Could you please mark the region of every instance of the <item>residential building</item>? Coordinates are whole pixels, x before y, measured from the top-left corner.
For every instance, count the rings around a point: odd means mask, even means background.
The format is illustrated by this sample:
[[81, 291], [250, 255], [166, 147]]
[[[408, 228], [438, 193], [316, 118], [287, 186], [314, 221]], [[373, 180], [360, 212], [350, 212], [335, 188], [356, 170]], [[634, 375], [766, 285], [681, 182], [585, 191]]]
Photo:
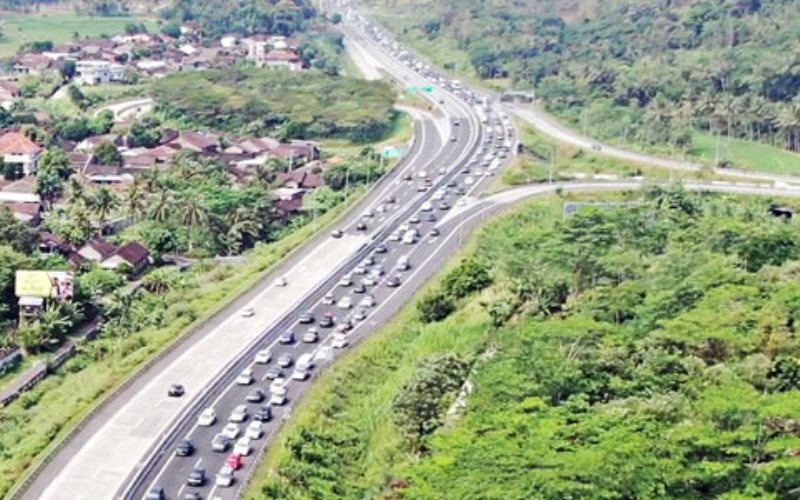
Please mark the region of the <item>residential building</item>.
[[93, 85], [123, 81], [124, 73], [125, 69], [123, 65], [102, 60], [81, 60], [76, 62], [74, 81], [79, 84], [88, 85]]
[[19, 87], [13, 83], [6, 81], [0, 81], [0, 106], [9, 109], [14, 102], [20, 97]]
[[117, 252], [118, 248], [101, 237], [95, 237], [88, 241], [81, 247], [77, 251], [76, 253], [86, 260], [100, 263], [113, 255]]
[[22, 222], [28, 223], [31, 226], [36, 226], [41, 222], [42, 208], [41, 203], [30, 203], [24, 202], [20, 203], [16, 202], [0, 202], [0, 206], [4, 206], [9, 208], [16, 219]]
[[103, 260], [99, 265], [105, 269], [117, 269], [122, 265], [129, 265], [131, 268], [131, 274], [136, 275], [140, 273], [146, 268], [149, 263], [149, 259], [150, 255], [148, 250], [137, 242], [133, 241], [127, 243], [121, 247], [113, 254]]
[[16, 131], [12, 131], [0, 136], [0, 154], [6, 164], [20, 164], [25, 175], [35, 174], [38, 166], [38, 162], [43, 151], [42, 147], [38, 145], [21, 133]]
[[303, 62], [300, 56], [296, 52], [289, 50], [282, 50], [276, 49], [270, 51], [264, 55], [260, 65], [276, 69], [283, 69], [291, 71], [301, 71], [303, 68]]
[[217, 137], [209, 134], [203, 134], [196, 132], [180, 132], [177, 138], [168, 143], [179, 148], [204, 153], [210, 153], [216, 151], [218, 144]]

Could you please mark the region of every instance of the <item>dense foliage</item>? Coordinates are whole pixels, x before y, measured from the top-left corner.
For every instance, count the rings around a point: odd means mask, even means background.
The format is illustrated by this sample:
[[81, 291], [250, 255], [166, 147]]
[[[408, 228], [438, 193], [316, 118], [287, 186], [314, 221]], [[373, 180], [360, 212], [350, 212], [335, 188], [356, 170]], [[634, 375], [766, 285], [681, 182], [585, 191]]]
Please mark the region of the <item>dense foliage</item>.
[[260, 33], [269, 34], [291, 35], [295, 32], [304, 30], [308, 21], [315, 15], [313, 2], [306, 0], [263, 1], [251, 0], [208, 0], [201, 2], [189, 0], [177, 0], [171, 8], [162, 11], [162, 17], [177, 22], [193, 21], [199, 23], [205, 34], [214, 37], [229, 33], [236, 33], [247, 35]]
[[389, 84], [342, 77], [336, 78], [313, 71], [298, 73], [241, 68], [222, 71], [176, 74], [158, 80], [153, 84], [152, 93], [161, 112], [171, 118], [195, 125], [229, 131], [273, 135], [283, 138], [304, 138], [343, 137], [356, 141], [365, 142], [381, 137], [390, 130], [393, 111], [394, 94]]
[[796, 47], [800, 19], [796, 0], [674, 0], [617, 0], [612, 2], [543, 0], [468, 0], [456, 2], [414, 1], [413, 36], [454, 40], [459, 49], [467, 52], [471, 63], [482, 78], [509, 78], [515, 87], [526, 88], [536, 87], [537, 97], [543, 98], [551, 109], [602, 136], [649, 143], [688, 146], [691, 128], [738, 137], [771, 142], [800, 151], [800, 60]]
[[[614, 208], [584, 207], [578, 215], [562, 218], [559, 206], [533, 205], [488, 228], [481, 237], [474, 257], [492, 263], [493, 286], [479, 298], [461, 300], [458, 307], [470, 309], [433, 325], [411, 324], [369, 346], [346, 365], [313, 409], [314, 416], [292, 431], [281, 459], [262, 492], [267, 495], [302, 498], [384, 496], [388, 491], [405, 498], [789, 498], [800, 485], [800, 398], [800, 349], [795, 330], [800, 307], [800, 239], [795, 222], [771, 216], [768, 201], [732, 199], [709, 195], [690, 195], [678, 188], [652, 190], [641, 203]], [[448, 404], [466, 379], [474, 386], [463, 411], [447, 417]], [[460, 372], [461, 363], [440, 360], [450, 351], [473, 368], [456, 383], [449, 376]], [[440, 355], [418, 362], [400, 353], [423, 346]], [[398, 425], [386, 428], [387, 415]], [[456, 344], [470, 338], [471, 348]], [[474, 334], [483, 325], [485, 336]]]

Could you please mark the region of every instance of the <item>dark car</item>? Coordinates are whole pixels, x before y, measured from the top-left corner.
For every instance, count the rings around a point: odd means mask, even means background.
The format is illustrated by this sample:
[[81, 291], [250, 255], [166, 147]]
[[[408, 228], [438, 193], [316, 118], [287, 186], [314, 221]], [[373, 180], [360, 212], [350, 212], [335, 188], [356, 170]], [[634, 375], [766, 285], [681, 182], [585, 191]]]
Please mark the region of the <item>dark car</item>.
[[295, 341], [295, 336], [294, 332], [291, 331], [287, 331], [280, 336], [279, 341], [282, 344], [293, 344]]
[[205, 469], [197, 467], [192, 470], [189, 475], [187, 479], [187, 484], [191, 486], [202, 486], [205, 482]]
[[258, 409], [253, 416], [254, 420], [261, 422], [266, 422], [271, 420], [272, 416], [271, 405], [261, 405]]
[[375, 249], [375, 253], [382, 254], [382, 253], [386, 253], [387, 251], [388, 250], [386, 245], [382, 243], [379, 243], [376, 247]]
[[271, 367], [266, 371], [265, 376], [266, 379], [271, 380], [277, 379], [283, 375], [283, 371], [278, 367]]
[[401, 283], [400, 278], [397, 276], [390, 276], [386, 281], [386, 286], [389, 287], [399, 287]]
[[164, 488], [160, 486], [155, 486], [150, 489], [145, 498], [147, 500], [165, 500], [165, 495]]
[[249, 393], [246, 397], [246, 401], [253, 403], [259, 403], [263, 401], [265, 397], [265, 394], [263, 390], [259, 388], [256, 388]]
[[411, 181], [413, 178], [412, 174], [410, 172], [406, 172], [403, 176], [403, 179], [407, 181]]
[[301, 314], [299, 318], [299, 323], [305, 324], [309, 324], [314, 322], [315, 321], [315, 317], [313, 313], [309, 312], [306, 313], [302, 314]]
[[330, 313], [325, 313], [321, 319], [319, 321], [319, 326], [325, 328], [329, 328], [334, 326], [334, 322], [333, 315]]
[[424, 212], [423, 215], [423, 219], [427, 222], [434, 222], [437, 220], [436, 215], [432, 212]]
[[364, 284], [363, 283], [359, 283], [355, 285], [353, 289], [353, 293], [361, 294], [366, 292], [366, 288]]
[[458, 187], [457, 185], [456, 192], [457, 194], [461, 195], [465, 194], [466, 191], [464, 187], [460, 185]]
[[435, 227], [431, 229], [429, 233], [431, 237], [436, 237], [440, 235], [439, 229], [435, 228]]
[[191, 456], [194, 451], [194, 446], [191, 440], [185, 439], [180, 442], [176, 448], [176, 455], [182, 457]]
[[185, 388], [180, 384], [173, 384], [169, 387], [168, 392], [168, 396], [171, 397], [181, 397], [185, 392]]

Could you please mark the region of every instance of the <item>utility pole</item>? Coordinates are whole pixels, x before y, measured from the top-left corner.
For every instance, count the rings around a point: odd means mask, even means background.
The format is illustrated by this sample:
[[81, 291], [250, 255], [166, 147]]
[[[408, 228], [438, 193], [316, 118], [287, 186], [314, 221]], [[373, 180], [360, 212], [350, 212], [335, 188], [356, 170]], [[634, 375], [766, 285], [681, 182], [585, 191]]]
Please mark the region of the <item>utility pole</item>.
[[345, 187], [345, 203], [347, 202], [349, 185], [349, 173], [350, 167], [348, 166], [346, 170]]
[[720, 140], [720, 135], [717, 131], [716, 138], [715, 157], [714, 168], [716, 168], [719, 166], [719, 162]]
[[554, 159], [554, 147], [552, 144], [550, 147], [550, 154], [549, 175], [549, 183], [552, 184], [553, 182]]

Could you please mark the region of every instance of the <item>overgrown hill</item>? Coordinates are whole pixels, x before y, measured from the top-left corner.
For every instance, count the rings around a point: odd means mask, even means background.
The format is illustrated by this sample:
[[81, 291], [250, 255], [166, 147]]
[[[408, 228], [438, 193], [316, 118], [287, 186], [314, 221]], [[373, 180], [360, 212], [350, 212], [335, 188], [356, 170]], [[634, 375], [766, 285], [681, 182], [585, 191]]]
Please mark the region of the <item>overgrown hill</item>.
[[[560, 200], [534, 203], [485, 228], [474, 250], [418, 301], [416, 314], [405, 312], [397, 323], [323, 376], [308, 401], [294, 413], [296, 421], [268, 460], [269, 477], [251, 498], [379, 498], [627, 499], [793, 498], [800, 487], [800, 343], [796, 334], [800, 309], [800, 240], [796, 222], [773, 217], [768, 200], [689, 194], [678, 188], [652, 190], [644, 200], [633, 198], [618, 206], [583, 206], [577, 215], [563, 216]], [[465, 379], [474, 386], [463, 411], [447, 415]]]
[[269, 71], [243, 67], [238, 69], [175, 74], [155, 81], [152, 86], [152, 94], [158, 105], [158, 109], [168, 118], [179, 121], [188, 126], [213, 128], [231, 132], [257, 134], [274, 134], [281, 138], [309, 138], [342, 137], [361, 142], [369, 141], [383, 136], [391, 128], [395, 93], [389, 84], [344, 77], [332, 77], [316, 71], [297, 73]]
[[401, 27], [409, 39], [422, 38], [434, 43], [445, 42], [468, 54], [468, 60], [482, 79], [508, 79], [515, 88], [536, 88], [537, 95], [555, 112], [598, 136], [650, 145], [688, 149], [691, 145], [691, 129], [770, 143], [796, 151], [800, 150], [800, 46], [797, 35], [800, 25], [797, 0], [616, 0], [600, 2], [596, 0], [470, 0], [439, 2], [421, 0], [373, 0], [372, 5], [393, 6], [391, 27]]

